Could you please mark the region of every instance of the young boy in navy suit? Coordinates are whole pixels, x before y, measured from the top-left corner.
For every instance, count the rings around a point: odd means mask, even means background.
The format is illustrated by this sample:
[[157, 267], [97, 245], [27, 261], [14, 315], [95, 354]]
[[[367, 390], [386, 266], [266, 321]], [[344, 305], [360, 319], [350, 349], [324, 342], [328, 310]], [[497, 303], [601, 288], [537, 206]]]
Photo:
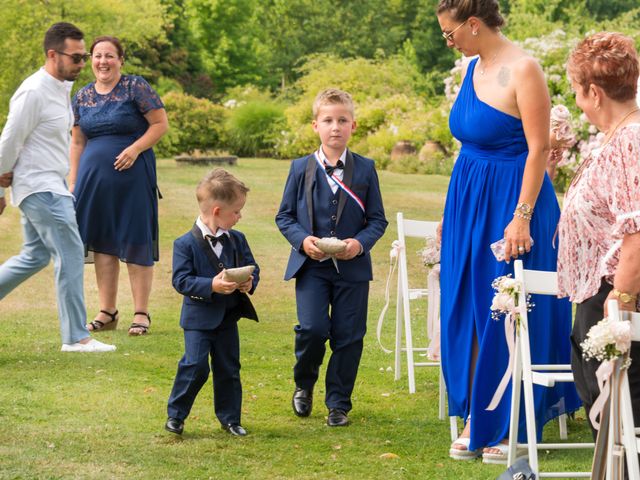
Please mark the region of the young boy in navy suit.
[[[200, 213], [191, 231], [174, 241], [172, 286], [184, 296], [180, 324], [184, 331], [185, 353], [180, 361], [168, 405], [168, 418], [164, 429], [176, 434], [182, 434], [184, 424], [197, 395], [209, 376], [209, 355], [213, 374], [214, 411], [223, 429], [235, 436], [244, 436], [247, 432], [241, 425], [241, 411], [242, 393], [240, 375], [238, 320], [243, 317], [259, 321], [256, 312], [247, 294], [253, 294], [259, 280], [259, 270], [244, 235], [232, 228], [240, 219], [249, 189], [233, 175], [222, 169], [214, 169], [201, 180], [196, 190]], [[224, 269], [255, 264], [253, 275], [243, 283], [225, 281]]]
[[[349, 423], [348, 414], [352, 407], [351, 398], [363, 347], [367, 316], [369, 283], [372, 279], [371, 249], [384, 232], [387, 225], [374, 161], [347, 150], [347, 143], [356, 126], [353, 100], [347, 92], [329, 88], [318, 95], [313, 104], [313, 127], [322, 143], [316, 152], [292, 162], [276, 221], [277, 225], [292, 247], [284, 280], [295, 277], [298, 324], [295, 328], [295, 354], [294, 379], [296, 385], [292, 400], [293, 413], [301, 417], [309, 416], [312, 410], [313, 390], [325, 352], [325, 344], [328, 339], [332, 352], [327, 368], [325, 403], [329, 411], [326, 423], [330, 426], [345, 426]], [[314, 243], [322, 237], [336, 237], [346, 242], [346, 250], [336, 255], [335, 264]]]

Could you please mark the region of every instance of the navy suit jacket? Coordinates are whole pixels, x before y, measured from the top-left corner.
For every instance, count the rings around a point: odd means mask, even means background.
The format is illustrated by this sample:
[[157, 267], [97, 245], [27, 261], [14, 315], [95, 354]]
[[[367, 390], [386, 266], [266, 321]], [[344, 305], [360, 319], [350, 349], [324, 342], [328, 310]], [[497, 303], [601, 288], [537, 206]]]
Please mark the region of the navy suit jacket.
[[[372, 281], [372, 269], [370, 251], [374, 245], [383, 235], [387, 226], [377, 174], [374, 161], [351, 152], [348, 149], [343, 181], [365, 204], [365, 213], [350, 196], [340, 189], [336, 226], [336, 237], [342, 239], [353, 238], [359, 241], [363, 247], [363, 254], [347, 261], [338, 260], [339, 273], [348, 281]], [[316, 169], [320, 168], [313, 154], [292, 161], [279, 210], [276, 216], [276, 223], [281, 232], [290, 243], [292, 248], [284, 278], [288, 280], [295, 276], [308, 258], [302, 248], [303, 241], [308, 235], [313, 235], [313, 220], [314, 210], [312, 201], [316, 180]]]
[[[184, 296], [180, 321], [180, 325], [183, 329], [204, 330], [211, 330], [217, 328], [226, 316], [230, 316], [234, 321], [242, 317], [258, 321], [258, 316], [247, 294], [236, 291], [228, 296], [212, 292], [212, 279], [222, 270], [220, 261], [213, 251], [208, 241], [204, 239], [198, 226], [194, 225], [192, 230], [175, 240], [173, 248], [173, 267], [172, 282], [174, 289]], [[253, 293], [259, 281], [259, 268], [254, 259], [245, 237], [241, 232], [230, 229], [229, 233], [234, 245], [236, 266], [255, 265], [255, 269], [253, 273], [253, 286], [249, 293]], [[237, 296], [237, 305], [228, 312], [226, 306], [230, 296]]]

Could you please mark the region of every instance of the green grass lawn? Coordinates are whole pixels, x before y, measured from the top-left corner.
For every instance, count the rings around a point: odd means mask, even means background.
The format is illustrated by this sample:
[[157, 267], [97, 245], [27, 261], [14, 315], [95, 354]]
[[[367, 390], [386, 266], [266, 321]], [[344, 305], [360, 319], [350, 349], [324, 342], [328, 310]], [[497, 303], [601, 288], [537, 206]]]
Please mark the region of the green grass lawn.
[[[246, 234], [261, 269], [261, 281], [253, 300], [261, 319], [260, 324], [242, 319], [240, 324], [243, 395], [243, 422], [250, 436], [235, 439], [221, 430], [213, 412], [211, 381], [203, 388], [186, 423], [183, 439], [164, 432], [166, 403], [183, 346], [179, 317], [181, 298], [170, 286], [172, 240], [190, 229], [197, 214], [194, 186], [208, 168], [178, 167], [171, 159], [158, 162], [159, 180], [164, 199], [160, 203], [161, 258], [156, 267], [151, 312], [153, 320], [150, 335], [140, 338], [127, 337], [127, 327], [133, 316], [128, 279], [123, 268], [119, 304], [121, 323], [116, 331], [97, 334], [99, 339], [119, 346], [113, 354], [61, 354], [51, 265], [0, 302], [0, 478], [30, 479], [87, 478], [214, 479], [363, 478], [494, 479], [504, 468], [484, 465], [479, 461], [457, 462], [449, 459], [449, 422], [437, 420], [437, 370], [417, 369], [417, 394], [409, 395], [405, 374], [399, 382], [393, 380], [392, 355], [384, 354], [375, 340], [375, 323], [383, 304], [390, 245], [395, 236], [395, 213], [402, 210], [408, 218], [437, 220], [441, 215], [448, 178], [379, 172], [389, 227], [386, 234], [373, 251], [375, 280], [371, 283], [369, 329], [353, 399], [352, 424], [346, 428], [329, 429], [325, 425], [324, 384], [317, 384], [315, 410], [309, 419], [297, 419], [291, 411], [293, 348], [293, 327], [296, 322], [293, 283], [281, 280], [290, 248], [273, 223], [290, 162], [241, 158], [239, 165], [229, 169], [251, 188], [238, 228]], [[0, 218], [0, 263], [18, 252], [22, 241], [18, 209], [8, 208]], [[590, 464], [588, 452], [541, 452], [542, 465], [554, 469], [588, 469]], [[98, 309], [93, 267], [86, 266], [85, 290], [89, 319]], [[583, 440], [590, 437], [583, 417], [569, 422], [570, 437]], [[417, 340], [424, 342], [425, 305], [415, 306]], [[384, 343], [393, 343], [393, 304], [384, 331]], [[558, 428], [553, 422], [545, 432], [545, 440], [555, 440]], [[418, 261], [419, 242], [408, 246], [409, 259]], [[418, 267], [411, 273], [414, 280], [426, 273]], [[380, 457], [386, 453], [396, 454], [395, 458]]]

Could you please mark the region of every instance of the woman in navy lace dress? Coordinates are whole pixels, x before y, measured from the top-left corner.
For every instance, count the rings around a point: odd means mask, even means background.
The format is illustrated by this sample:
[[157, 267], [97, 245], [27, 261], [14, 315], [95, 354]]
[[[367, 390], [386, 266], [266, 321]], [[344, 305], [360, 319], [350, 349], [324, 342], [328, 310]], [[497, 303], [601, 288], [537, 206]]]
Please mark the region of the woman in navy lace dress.
[[148, 305], [152, 282], [154, 261], [158, 261], [158, 216], [155, 156], [152, 149], [168, 128], [167, 116], [159, 96], [142, 77], [120, 74], [124, 60], [124, 49], [116, 37], [103, 36], [95, 39], [91, 48], [92, 67], [96, 80], [78, 91], [73, 100], [75, 121], [72, 133], [70, 187], [76, 198], [77, 222], [88, 256], [93, 255], [99, 296], [100, 311], [88, 327], [92, 331], [114, 329], [118, 321], [118, 311], [116, 306], [120, 261], [127, 263], [134, 304], [134, 318], [129, 330], [129, 335], [143, 335], [148, 332], [150, 321]]

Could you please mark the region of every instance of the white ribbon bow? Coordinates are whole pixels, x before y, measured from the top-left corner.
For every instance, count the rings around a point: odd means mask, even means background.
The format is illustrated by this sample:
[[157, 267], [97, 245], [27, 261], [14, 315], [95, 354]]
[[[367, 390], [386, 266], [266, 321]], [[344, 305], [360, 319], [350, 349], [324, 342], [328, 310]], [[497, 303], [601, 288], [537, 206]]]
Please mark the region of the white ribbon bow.
[[390, 300], [390, 282], [397, 265], [398, 257], [400, 250], [404, 248], [398, 239], [392, 242], [392, 247], [390, 251], [390, 267], [387, 279], [385, 293], [385, 304], [381, 312], [378, 320], [376, 332], [377, 334], [377, 340], [382, 350], [386, 353], [390, 353], [393, 351], [384, 347], [381, 340], [381, 334], [384, 321], [384, 317], [389, 306]]
[[440, 274], [440, 264], [436, 264], [431, 269], [427, 277], [428, 299], [427, 333], [430, 340], [427, 356], [430, 360], [436, 361], [440, 361], [440, 323], [439, 319], [440, 299], [440, 288], [439, 284]]
[[[427, 278], [428, 298], [427, 334], [430, 340], [427, 356], [430, 360], [439, 361], [440, 357], [440, 323], [439, 319], [440, 297], [440, 289], [439, 285], [440, 271], [440, 265], [437, 264], [431, 268]], [[390, 287], [392, 276], [396, 269], [399, 253], [404, 247], [399, 240], [394, 240], [390, 252], [390, 266], [387, 278], [385, 292], [385, 304], [379, 316], [376, 330], [377, 340], [382, 350], [386, 353], [392, 353], [392, 350], [386, 348], [382, 343], [381, 337], [384, 318], [389, 306], [390, 300]]]
[[598, 419], [601, 415], [603, 410], [610, 395], [610, 379], [615, 366], [615, 360], [606, 360], [601, 363], [596, 372], [597, 381], [600, 391], [599, 395], [593, 404], [590, 411], [589, 416], [592, 424], [597, 431], [600, 427], [600, 423]]
[[508, 366], [499, 384], [489, 405], [486, 409], [488, 411], [493, 411], [499, 404], [511, 379], [514, 361], [515, 337], [515, 321], [517, 314], [506, 313], [504, 321], [505, 337], [509, 354]]

